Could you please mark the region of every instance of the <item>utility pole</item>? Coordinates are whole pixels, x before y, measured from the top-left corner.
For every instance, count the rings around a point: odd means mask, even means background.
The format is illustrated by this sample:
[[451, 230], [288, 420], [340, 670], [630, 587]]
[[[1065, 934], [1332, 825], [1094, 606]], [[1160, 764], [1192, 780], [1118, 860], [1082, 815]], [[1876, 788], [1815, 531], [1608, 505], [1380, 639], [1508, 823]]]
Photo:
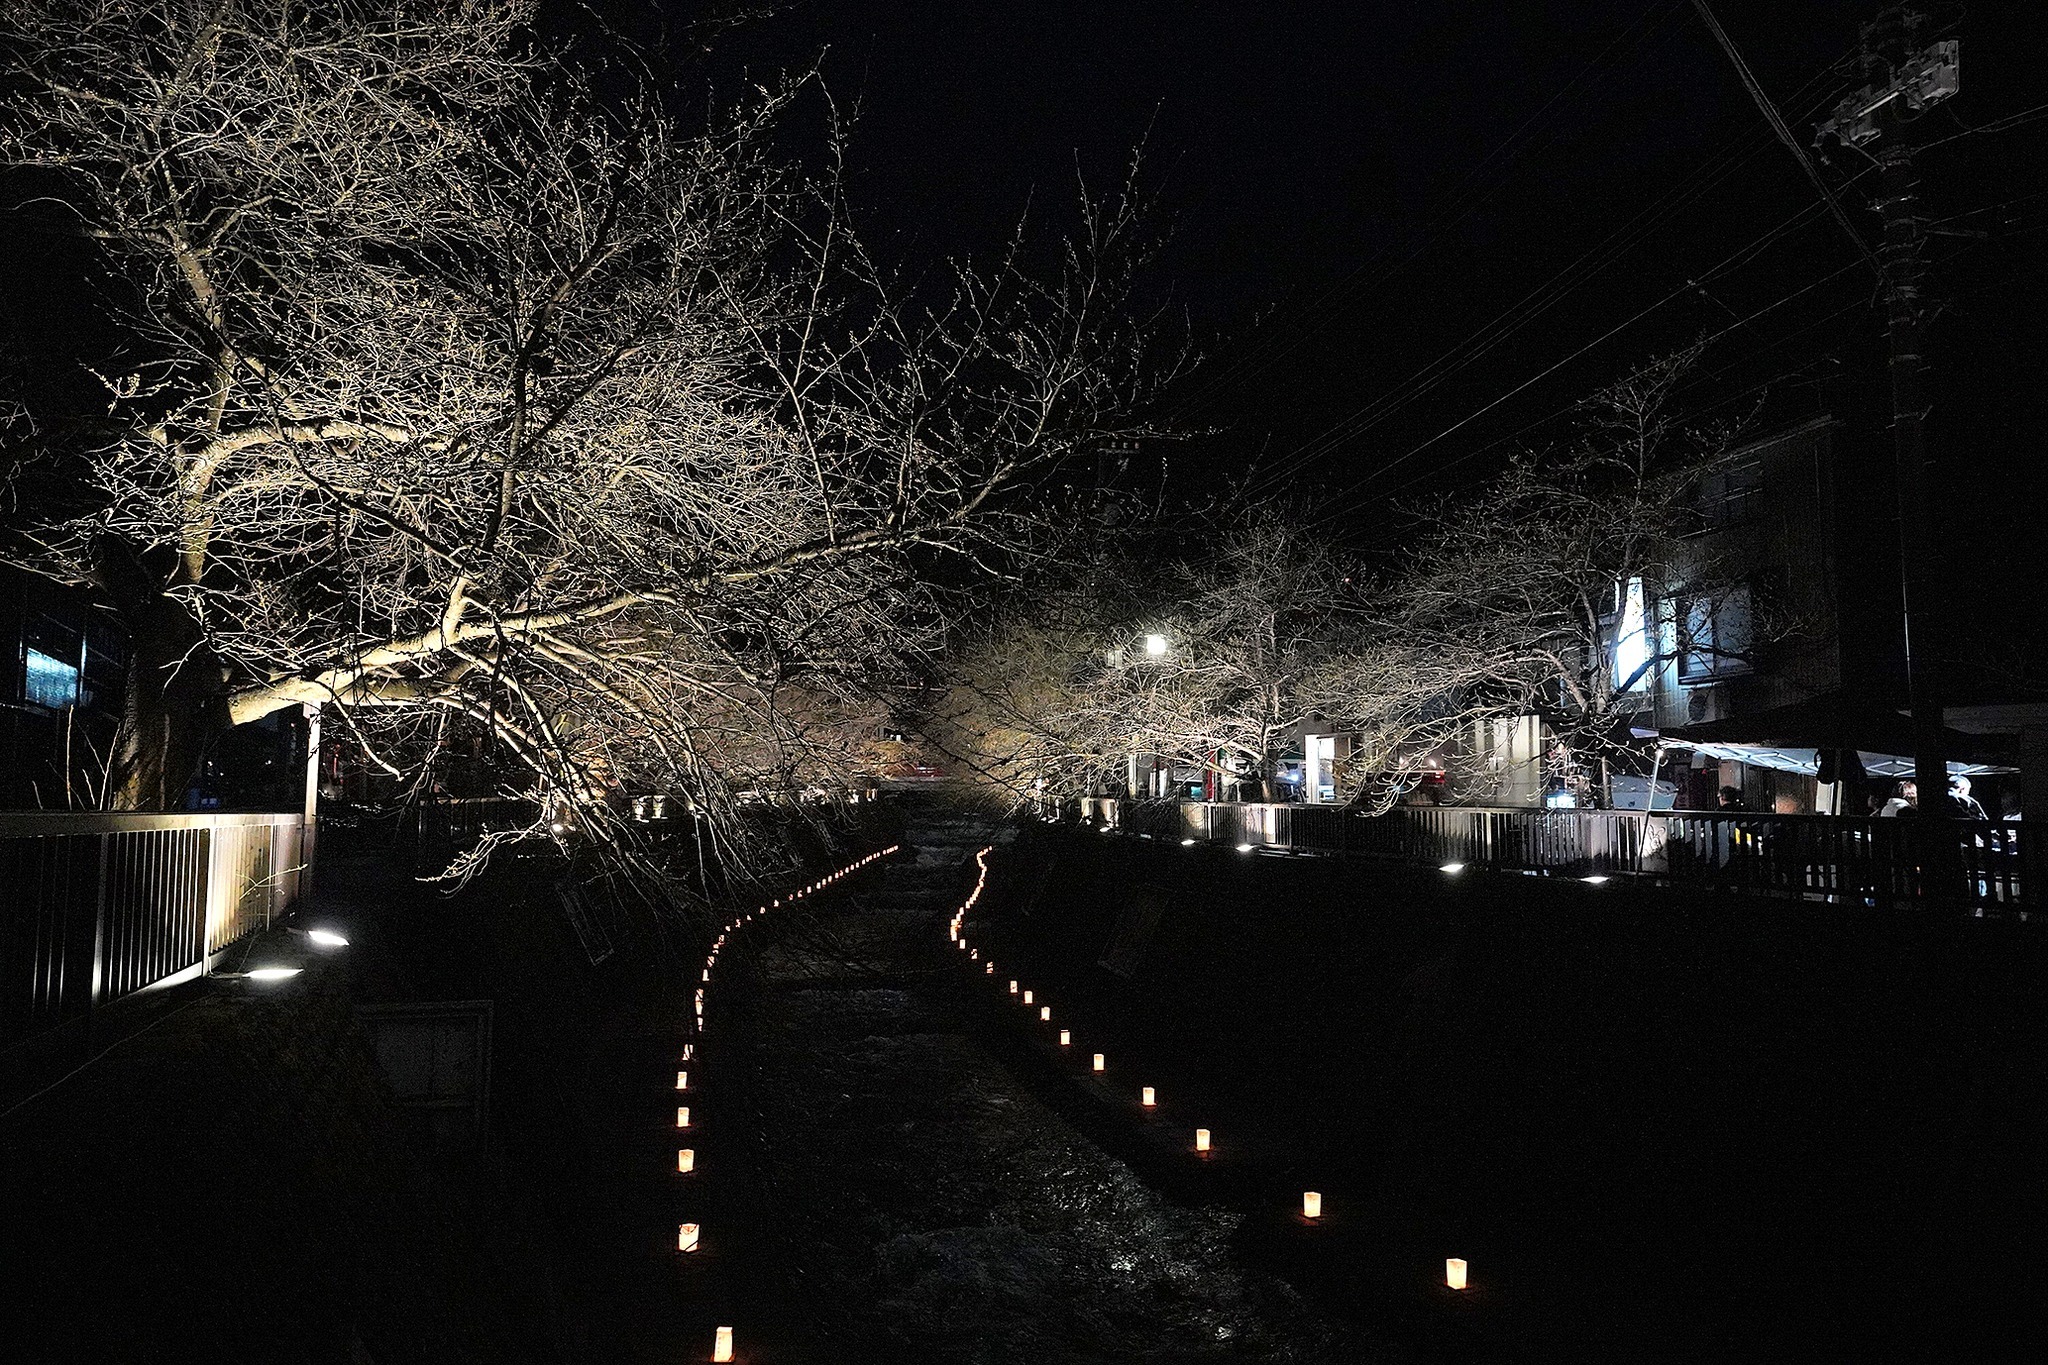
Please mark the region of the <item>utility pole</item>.
[[1886, 304], [1900, 552], [1900, 582], [1904, 660], [1914, 739], [1914, 767], [1922, 814], [1948, 814], [1943, 717], [1936, 677], [1937, 659], [1931, 609], [1939, 530], [1926, 472], [1924, 365], [1922, 350], [1927, 312], [1922, 280], [1922, 233], [1910, 127], [1919, 112], [1956, 94], [1959, 87], [1958, 41], [1951, 39], [1922, 45], [1919, 37], [1929, 21], [1909, 9], [1896, 7], [1862, 30], [1863, 66], [1869, 82], [1843, 99], [1817, 131], [1816, 143], [1832, 138], [1854, 149], [1873, 145], [1880, 178], [1876, 204], [1885, 228], [1879, 255]]

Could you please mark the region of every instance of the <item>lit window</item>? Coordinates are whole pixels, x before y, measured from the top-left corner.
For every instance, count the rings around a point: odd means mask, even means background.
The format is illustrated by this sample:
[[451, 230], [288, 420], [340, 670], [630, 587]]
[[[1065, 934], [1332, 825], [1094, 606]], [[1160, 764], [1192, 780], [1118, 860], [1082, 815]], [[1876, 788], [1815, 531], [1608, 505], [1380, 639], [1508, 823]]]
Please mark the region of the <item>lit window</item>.
[[1639, 576], [1627, 580], [1615, 638], [1613, 654], [1615, 687], [1622, 691], [1638, 691], [1649, 687], [1651, 670], [1648, 666], [1652, 656], [1643, 582]]
[[1747, 587], [1738, 587], [1717, 598], [1696, 598], [1687, 605], [1680, 654], [1680, 680], [1691, 683], [1747, 673], [1752, 669], [1744, 655], [1752, 646], [1750, 593]]
[[79, 672], [75, 665], [62, 661], [31, 647], [24, 650], [24, 700], [28, 703], [53, 709], [62, 709], [76, 704], [78, 696]]

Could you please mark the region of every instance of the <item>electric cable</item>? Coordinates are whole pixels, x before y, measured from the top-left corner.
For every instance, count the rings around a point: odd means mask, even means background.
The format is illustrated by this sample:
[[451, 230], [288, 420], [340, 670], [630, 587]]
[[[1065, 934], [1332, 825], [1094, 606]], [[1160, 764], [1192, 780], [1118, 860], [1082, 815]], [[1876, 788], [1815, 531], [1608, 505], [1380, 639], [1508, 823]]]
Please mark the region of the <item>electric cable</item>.
[[[1503, 160], [1501, 175], [1481, 194], [1460, 206], [1468, 186], [1606, 62], [1610, 54], [1633, 37], [1639, 44], [1686, 0], [1655, 0], [1635, 21], [1459, 180], [1450, 193], [1448, 205], [1425, 225], [1410, 252], [1369, 282], [1374, 287], [1385, 283], [1504, 190], [1510, 178], [1505, 169], [1524, 155], [1528, 147], [1518, 147]], [[1379, 249], [1302, 308], [1300, 321], [1292, 336], [1271, 337], [1249, 348], [1248, 353], [1197, 387], [1172, 410], [1175, 416], [1200, 407], [1240, 381], [1259, 375], [1286, 358], [1335, 319], [1336, 305], [1368, 286], [1363, 278], [1372, 267], [1398, 248], [1392, 243]], [[1273, 326], [1279, 311], [1256, 325]], [[1646, 20], [1653, 20], [1650, 28], [1637, 35]]]
[[[1714, 154], [1708, 163], [1532, 293], [1403, 382], [1356, 413], [1308, 439], [1254, 479], [1247, 492], [1274, 485], [1439, 386], [1448, 377], [1477, 360], [1554, 305], [1585, 279], [1607, 267], [1666, 221], [1755, 158], [1766, 142], [1744, 135]], [[1809, 78], [1792, 98], [1804, 101], [1814, 89], [1840, 69], [1850, 54], [1844, 54]]]
[[1826, 204], [1837, 223], [1878, 277], [1883, 278], [1883, 267], [1848, 217], [1837, 198], [1821, 177], [1805, 147], [1797, 141], [1731, 38], [1712, 12], [1707, 0], [1692, 0], [1693, 6], [1734, 67], [1743, 85], [1780, 140], [1792, 154], [1816, 192]]

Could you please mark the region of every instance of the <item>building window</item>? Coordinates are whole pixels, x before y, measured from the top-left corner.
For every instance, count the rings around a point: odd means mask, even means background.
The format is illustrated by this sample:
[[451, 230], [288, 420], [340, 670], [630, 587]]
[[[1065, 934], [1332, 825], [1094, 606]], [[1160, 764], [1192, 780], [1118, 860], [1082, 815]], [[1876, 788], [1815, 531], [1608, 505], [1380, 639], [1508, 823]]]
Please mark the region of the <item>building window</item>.
[[1704, 682], [1748, 673], [1753, 670], [1746, 656], [1752, 644], [1752, 608], [1750, 592], [1746, 585], [1716, 596], [1692, 599], [1686, 606], [1679, 652], [1679, 678], [1684, 683]]
[[58, 710], [75, 705], [78, 699], [79, 671], [75, 664], [60, 660], [32, 647], [24, 647], [23, 700], [27, 703]]
[[1643, 579], [1631, 576], [1620, 590], [1620, 608], [1615, 628], [1613, 655], [1614, 686], [1622, 693], [1648, 690], [1651, 682], [1652, 642]]
[[1700, 509], [1708, 529], [1721, 529], [1741, 524], [1747, 517], [1753, 502], [1760, 492], [1762, 484], [1762, 468], [1760, 463], [1749, 463], [1725, 469], [1704, 479], [1700, 487]]

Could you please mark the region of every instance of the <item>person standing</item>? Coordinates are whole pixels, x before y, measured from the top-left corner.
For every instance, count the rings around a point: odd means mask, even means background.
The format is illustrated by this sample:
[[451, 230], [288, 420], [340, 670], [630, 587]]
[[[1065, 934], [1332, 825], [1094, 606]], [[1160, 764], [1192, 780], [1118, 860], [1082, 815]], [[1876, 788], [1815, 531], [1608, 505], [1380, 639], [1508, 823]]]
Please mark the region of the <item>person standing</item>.
[[1982, 820], [1989, 818], [1983, 806], [1971, 794], [1971, 784], [1966, 776], [1950, 776], [1948, 787], [1948, 795], [1951, 807], [1949, 813], [1959, 818]]
[[1918, 798], [1916, 782], [1909, 780], [1897, 782], [1892, 796], [1877, 813], [1879, 817], [1895, 817], [1907, 814], [1918, 814]]

